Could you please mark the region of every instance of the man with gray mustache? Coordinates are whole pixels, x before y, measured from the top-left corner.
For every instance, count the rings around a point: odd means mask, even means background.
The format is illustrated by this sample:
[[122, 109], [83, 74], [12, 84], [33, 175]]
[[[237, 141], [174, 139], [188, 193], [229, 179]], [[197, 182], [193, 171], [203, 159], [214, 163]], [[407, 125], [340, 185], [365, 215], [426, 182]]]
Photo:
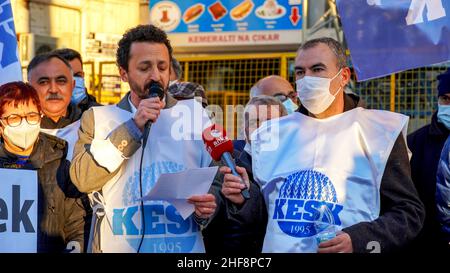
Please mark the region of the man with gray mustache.
[[[78, 138], [78, 129], [80, 126], [80, 120], [82, 113], [81, 109], [71, 102], [72, 92], [75, 86], [75, 81], [73, 77], [73, 71], [68, 61], [54, 52], [50, 52], [35, 56], [29, 64], [27, 68], [29, 82], [37, 91], [42, 110], [44, 115], [41, 120], [41, 132], [56, 136], [67, 141], [68, 145], [66, 159], [71, 161], [72, 159], [74, 145]], [[89, 236], [89, 230], [92, 211], [90, 207], [88, 198], [85, 194], [82, 199], [84, 208], [86, 212], [85, 239], [87, 243]]]
[[45, 115], [41, 123], [41, 127], [45, 129], [60, 129], [66, 127], [71, 124], [78, 121], [81, 117], [82, 112], [75, 105], [70, 104], [72, 93], [75, 83], [71, 66], [66, 60], [54, 53], [47, 53], [35, 56], [28, 66], [28, 81], [38, 92], [43, 111]]

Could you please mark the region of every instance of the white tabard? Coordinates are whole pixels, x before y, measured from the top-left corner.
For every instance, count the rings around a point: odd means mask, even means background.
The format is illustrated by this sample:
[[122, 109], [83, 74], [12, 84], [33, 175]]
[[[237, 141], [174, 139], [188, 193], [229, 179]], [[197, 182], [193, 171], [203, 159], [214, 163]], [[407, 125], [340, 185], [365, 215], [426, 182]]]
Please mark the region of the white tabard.
[[68, 150], [66, 158], [67, 160], [72, 161], [74, 147], [78, 139], [78, 130], [80, 126], [80, 120], [77, 121], [63, 128], [57, 129], [45, 129], [41, 128], [41, 132], [55, 136], [56, 136], [67, 141], [68, 145]]
[[[268, 210], [269, 220], [263, 248], [263, 252], [317, 252], [317, 244], [315, 239], [316, 231], [314, 221], [329, 223], [335, 225], [338, 230], [363, 221], [372, 221], [378, 218], [380, 209], [380, 184], [388, 158], [395, 142], [401, 132], [405, 138], [408, 120], [407, 116], [385, 111], [357, 108], [326, 119], [317, 119], [298, 113], [266, 122], [252, 134], [252, 147], [253, 173], [256, 180], [261, 183]], [[318, 209], [324, 205], [327, 209], [325, 214], [320, 215]]]
[[[144, 232], [144, 239], [139, 252], [163, 253], [174, 252], [181, 253], [204, 252], [203, 238], [198, 226], [194, 221], [192, 215], [185, 220], [180, 215], [173, 205], [164, 201], [144, 201], [144, 222], [142, 219], [140, 198], [149, 192], [161, 174], [166, 173], [173, 173], [192, 168], [206, 167], [210, 165], [212, 159], [205, 149], [201, 136], [203, 129], [210, 125], [210, 120], [200, 104], [194, 100], [185, 100], [177, 103], [174, 107], [162, 110], [158, 119], [151, 126], [142, 166], [142, 193], [140, 193], [139, 173], [142, 148], [136, 151], [132, 157], [124, 161], [118, 174], [103, 187], [102, 191], [105, 216], [100, 228], [100, 243], [102, 252], [137, 252]], [[132, 114], [115, 106], [94, 107], [95, 127], [95, 139], [106, 139], [113, 129], [131, 118]]]

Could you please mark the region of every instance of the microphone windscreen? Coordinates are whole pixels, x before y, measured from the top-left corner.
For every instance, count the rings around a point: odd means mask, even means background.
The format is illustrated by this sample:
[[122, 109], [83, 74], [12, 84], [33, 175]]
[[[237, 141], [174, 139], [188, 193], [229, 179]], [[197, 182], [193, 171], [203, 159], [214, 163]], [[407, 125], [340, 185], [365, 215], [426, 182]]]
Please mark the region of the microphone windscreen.
[[231, 140], [227, 136], [225, 131], [221, 125], [214, 124], [204, 130], [202, 134], [202, 137], [206, 147], [206, 149], [211, 156], [215, 161], [220, 161], [222, 154], [226, 152], [233, 153], [233, 145]]
[[159, 97], [161, 101], [162, 100], [164, 96], [164, 90], [163, 88], [158, 82], [152, 81], [149, 87], [149, 97]]

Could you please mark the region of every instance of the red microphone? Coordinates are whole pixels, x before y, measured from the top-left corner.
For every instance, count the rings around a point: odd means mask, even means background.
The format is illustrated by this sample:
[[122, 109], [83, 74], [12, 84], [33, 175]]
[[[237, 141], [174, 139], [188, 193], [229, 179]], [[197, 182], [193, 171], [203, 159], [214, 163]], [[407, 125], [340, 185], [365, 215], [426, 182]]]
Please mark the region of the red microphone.
[[[232, 142], [227, 136], [225, 130], [219, 124], [214, 124], [203, 131], [202, 137], [206, 147], [206, 149], [213, 159], [216, 161], [223, 159], [228, 167], [230, 168], [233, 175], [240, 177], [236, 170], [234, 161], [231, 155], [234, 149]], [[240, 192], [245, 199], [249, 199], [250, 195], [247, 187], [241, 178], [241, 182], [246, 187]]]

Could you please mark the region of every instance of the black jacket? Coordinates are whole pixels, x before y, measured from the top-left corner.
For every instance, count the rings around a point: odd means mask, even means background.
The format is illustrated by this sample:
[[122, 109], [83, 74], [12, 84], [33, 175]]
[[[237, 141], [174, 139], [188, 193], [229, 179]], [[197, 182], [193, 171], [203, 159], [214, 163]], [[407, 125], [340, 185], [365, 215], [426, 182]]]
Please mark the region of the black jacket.
[[81, 118], [82, 113], [81, 109], [70, 103], [68, 107], [67, 112], [65, 116], [60, 118], [57, 122], [54, 121], [50, 118], [46, 116], [43, 117], [41, 121], [41, 128], [46, 129], [58, 129], [63, 128], [77, 121]]
[[16, 164], [17, 160], [17, 156], [6, 151], [2, 139], [0, 142], [0, 168], [9, 168], [7, 169], [19, 168], [31, 170], [37, 170], [38, 178], [38, 211], [37, 248], [38, 252], [61, 252], [65, 251], [67, 242], [76, 241], [80, 243], [81, 251], [83, 251], [86, 238], [85, 232], [90, 223], [90, 218], [88, 218], [86, 209], [89, 205], [86, 194], [81, 194], [71, 182], [69, 174], [69, 163], [66, 159], [67, 148], [66, 142], [58, 138], [42, 133], [41, 132], [27, 163], [23, 166]]
[[[381, 252], [391, 252], [403, 250], [410, 244], [420, 231], [423, 225], [425, 214], [424, 205], [420, 200], [411, 178], [411, 173], [406, 145], [402, 135], [400, 134], [395, 143], [388, 159], [381, 182], [380, 189], [380, 214], [378, 218], [371, 222], [362, 222], [343, 229], [343, 231], [349, 234], [352, 241], [353, 251], [358, 253], [365, 252], [370, 252], [368, 244], [372, 241], [378, 242], [381, 248]], [[363, 107], [362, 103], [357, 96], [350, 94], [345, 94], [344, 101], [344, 111], [348, 111], [357, 107]], [[298, 110], [304, 114], [308, 114], [308, 112], [303, 106]]]
[[410, 134], [407, 139], [408, 145], [412, 153], [412, 157], [410, 162], [413, 181], [421, 199], [425, 206], [426, 214], [424, 225], [422, 230], [412, 246], [411, 250], [416, 251], [425, 251], [430, 250], [434, 251], [445, 246], [444, 238], [440, 238], [440, 227], [437, 218], [437, 213], [435, 196], [436, 190], [436, 174], [439, 160], [443, 146], [449, 134], [449, 130], [441, 123], [437, 121], [437, 113], [434, 113], [430, 124], [423, 127]]
[[87, 93], [87, 89], [86, 92], [86, 96], [82, 101], [77, 104], [77, 109], [78, 107], [82, 114], [83, 113], [90, 108], [96, 106], [101, 106], [103, 105], [97, 102], [95, 97]]
[[250, 194], [251, 198], [244, 203], [240, 208], [236, 206], [221, 193], [216, 193], [216, 198], [221, 198], [221, 206], [217, 208], [218, 211], [213, 219], [203, 231], [206, 253], [219, 254], [223, 253], [230, 254], [236, 253], [245, 254], [255, 254], [261, 252], [267, 224], [267, 211], [264, 199], [261, 193], [260, 185], [254, 181], [252, 173], [252, 165], [251, 156], [245, 151], [240, 152], [235, 150], [233, 154], [237, 166], [244, 167], [249, 175], [250, 184]]

